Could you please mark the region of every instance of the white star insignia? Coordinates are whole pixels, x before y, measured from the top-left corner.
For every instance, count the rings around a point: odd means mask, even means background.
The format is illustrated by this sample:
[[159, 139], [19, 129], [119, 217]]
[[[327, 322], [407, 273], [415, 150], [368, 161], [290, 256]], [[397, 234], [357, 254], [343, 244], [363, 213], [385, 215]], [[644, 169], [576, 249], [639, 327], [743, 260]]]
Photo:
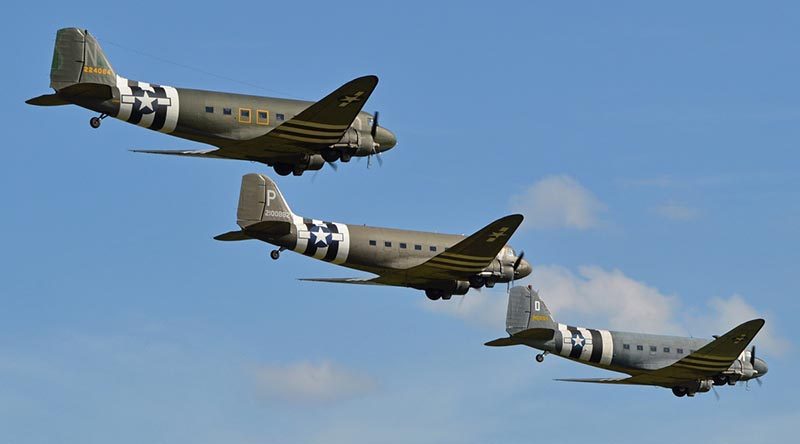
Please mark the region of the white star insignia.
[[143, 95], [137, 98], [140, 103], [140, 110], [147, 109], [151, 111], [153, 110], [153, 102], [157, 99], [154, 97], [150, 97], [147, 91], [144, 91]]

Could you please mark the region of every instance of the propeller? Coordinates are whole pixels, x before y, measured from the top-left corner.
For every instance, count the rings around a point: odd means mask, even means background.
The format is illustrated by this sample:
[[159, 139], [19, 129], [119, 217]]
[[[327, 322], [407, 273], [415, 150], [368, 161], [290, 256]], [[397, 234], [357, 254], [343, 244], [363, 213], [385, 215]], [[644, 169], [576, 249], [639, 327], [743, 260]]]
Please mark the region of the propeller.
[[716, 389], [714, 385], [712, 385], [712, 390], [715, 396], [716, 400], [716, 401], [720, 401], [720, 396]]
[[516, 271], [520, 265], [524, 257], [525, 253], [524, 251], [521, 251], [513, 265], [513, 269], [516, 273]]
[[376, 137], [378, 125], [379, 117], [379, 112], [375, 111], [372, 124], [371, 131], [371, 135], [373, 139]]
[[372, 151], [368, 156], [367, 164], [367, 168], [370, 168], [371, 164], [371, 160], [372, 154], [376, 156], [379, 166], [382, 167], [383, 165], [383, 161], [379, 153], [376, 148], [375, 140], [377, 133], [379, 118], [379, 112], [375, 111], [370, 132], [373, 140], [373, 144]]
[[751, 366], [755, 367], [756, 348], [754, 344], [751, 349], [751, 353], [750, 362]]

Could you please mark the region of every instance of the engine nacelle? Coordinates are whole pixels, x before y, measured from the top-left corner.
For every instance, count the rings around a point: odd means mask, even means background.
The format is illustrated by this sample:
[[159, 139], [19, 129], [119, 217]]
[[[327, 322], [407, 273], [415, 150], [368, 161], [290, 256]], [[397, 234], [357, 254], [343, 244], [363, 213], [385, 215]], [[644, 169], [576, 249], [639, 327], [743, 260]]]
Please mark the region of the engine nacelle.
[[296, 165], [299, 169], [304, 170], [313, 170], [311, 171], [319, 170], [325, 165], [325, 161], [321, 155], [317, 154], [307, 155], [300, 161]]
[[468, 292], [471, 287], [469, 281], [453, 281], [453, 285], [450, 291], [452, 295], [464, 295]]
[[713, 380], [709, 379], [705, 380], [697, 381], [693, 386], [688, 387], [689, 393], [703, 393], [707, 392], [711, 390], [713, 385]]
[[360, 156], [366, 156], [373, 153], [374, 143], [370, 134], [357, 131], [355, 128], [352, 127], [347, 130], [342, 138], [333, 147], [343, 149], [351, 155]]

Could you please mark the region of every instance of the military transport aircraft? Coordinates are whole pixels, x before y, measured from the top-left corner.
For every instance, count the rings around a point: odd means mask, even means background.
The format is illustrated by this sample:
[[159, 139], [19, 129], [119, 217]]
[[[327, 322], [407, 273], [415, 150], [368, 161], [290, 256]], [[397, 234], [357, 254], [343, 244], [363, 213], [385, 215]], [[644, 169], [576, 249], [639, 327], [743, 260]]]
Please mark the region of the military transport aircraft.
[[470, 236], [453, 235], [345, 224], [300, 217], [292, 212], [275, 183], [268, 177], [258, 174], [247, 174], [242, 179], [237, 215], [237, 223], [241, 229], [216, 236], [216, 240], [229, 241], [257, 239], [280, 247], [271, 252], [272, 259], [278, 259], [281, 251], [288, 249], [318, 259], [346, 267], [376, 274], [376, 278], [322, 278], [301, 280], [356, 284], [404, 286], [424, 290], [429, 299], [450, 299], [452, 295], [465, 295], [470, 288], [492, 287], [497, 282], [508, 282], [528, 276], [532, 267], [523, 259], [524, 253], [517, 254], [506, 243], [523, 220], [522, 215], [510, 215], [497, 220]]
[[352, 157], [377, 155], [395, 146], [396, 138], [392, 132], [378, 125], [378, 112], [374, 116], [360, 111], [379, 81], [376, 76], [366, 76], [352, 80], [316, 103], [285, 99], [177, 88], [125, 79], [115, 72], [95, 38], [85, 30], [66, 28], [57, 32], [50, 77], [50, 86], [56, 92], [27, 100], [28, 104], [46, 106], [74, 104], [101, 113], [89, 121], [93, 128], [98, 128], [105, 117], [111, 116], [124, 121], [178, 137], [211, 145], [217, 148], [198, 150], [133, 150], [140, 152], [183, 156], [249, 160], [272, 166], [278, 175], [300, 175], [307, 170], [320, 170], [327, 161], [335, 168], [334, 161], [348, 162]]
[[738, 381], [759, 380], [768, 372], [767, 364], [755, 355], [755, 346], [750, 350], [745, 350], [766, 322], [762, 319], [751, 320], [710, 341], [702, 339], [600, 330], [569, 326], [554, 321], [545, 303], [531, 287], [518, 286], [511, 289], [508, 302], [506, 329], [510, 336], [487, 342], [488, 346], [526, 345], [544, 351], [535, 358], [542, 363], [546, 354], [552, 353], [577, 362], [630, 375], [624, 378], [557, 379], [561, 381], [619, 384], [650, 385], [671, 388], [676, 397], [693, 396], [698, 392], [707, 392], [715, 385], [735, 385]]

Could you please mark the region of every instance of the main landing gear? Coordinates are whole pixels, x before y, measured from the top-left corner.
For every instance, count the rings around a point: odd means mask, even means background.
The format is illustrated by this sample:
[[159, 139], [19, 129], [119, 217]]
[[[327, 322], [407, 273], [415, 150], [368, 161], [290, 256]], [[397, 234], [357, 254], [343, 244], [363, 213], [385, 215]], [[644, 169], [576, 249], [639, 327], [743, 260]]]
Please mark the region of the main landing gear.
[[536, 355], [535, 358], [538, 363], [542, 363], [544, 360], [546, 354], [547, 356], [548, 352], [546, 351], [544, 352]]
[[105, 114], [101, 114], [101, 115], [96, 117], [92, 117], [90, 120], [90, 126], [95, 129], [99, 128], [101, 125], [101, 121], [107, 117], [109, 115]]
[[280, 256], [280, 253], [286, 249], [285, 247], [280, 247], [279, 249], [270, 251], [270, 255], [271, 259], [276, 260], [278, 260]]

